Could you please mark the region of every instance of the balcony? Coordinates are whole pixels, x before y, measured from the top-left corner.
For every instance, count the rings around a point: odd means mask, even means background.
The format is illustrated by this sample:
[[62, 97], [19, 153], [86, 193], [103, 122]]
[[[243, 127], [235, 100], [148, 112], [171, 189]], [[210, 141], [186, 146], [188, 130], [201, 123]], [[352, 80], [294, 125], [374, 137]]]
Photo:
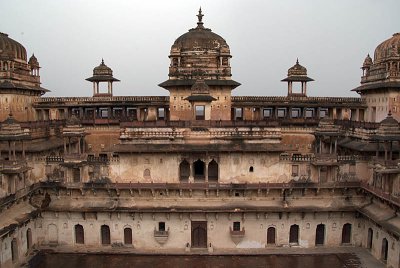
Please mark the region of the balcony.
[[29, 169], [25, 160], [0, 160], [0, 170], [2, 173], [9, 174], [14, 174], [23, 172]]
[[158, 244], [163, 245], [167, 242], [169, 235], [169, 227], [168, 230], [164, 231], [156, 230], [155, 228], [154, 233], [154, 238]]
[[338, 160], [337, 162], [338, 157], [337, 154], [331, 153], [333, 154], [316, 154], [314, 159], [312, 160], [312, 164], [315, 166], [333, 166], [338, 165]]
[[242, 230], [233, 230], [231, 226], [230, 228], [230, 235], [232, 240], [235, 244], [236, 245], [242, 241], [245, 235], [245, 230], [243, 226]]

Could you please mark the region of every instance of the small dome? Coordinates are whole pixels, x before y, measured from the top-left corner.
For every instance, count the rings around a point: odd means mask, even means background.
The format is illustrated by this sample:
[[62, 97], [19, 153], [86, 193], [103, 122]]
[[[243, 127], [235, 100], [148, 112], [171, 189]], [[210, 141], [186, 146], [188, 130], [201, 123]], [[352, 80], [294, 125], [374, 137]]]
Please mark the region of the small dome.
[[99, 75], [103, 76], [106, 75], [112, 76], [113, 74], [113, 72], [111, 68], [106, 65], [105, 64], [103, 58], [101, 64], [93, 69], [93, 75]]
[[386, 40], [376, 47], [374, 54], [374, 59], [375, 63], [378, 63], [383, 61], [387, 59], [388, 58], [395, 56], [396, 57], [400, 56], [400, 33], [394, 33], [392, 37]]
[[202, 19], [203, 15], [200, 7], [199, 14], [197, 15], [198, 19], [197, 27], [191, 29], [186, 33], [177, 38], [172, 46], [172, 49], [177, 49], [182, 51], [187, 50], [191, 51], [195, 50], [204, 49], [215, 49], [217, 50], [221, 48], [225, 48], [230, 49], [224, 38], [212, 32], [211, 29], [205, 28], [203, 25]]
[[27, 55], [26, 50], [23, 45], [22, 45], [16, 41], [8, 37], [8, 35], [0, 32], [0, 58], [5, 58], [13, 60], [21, 60], [26, 62], [27, 60]]
[[307, 76], [307, 69], [301, 65], [300, 66], [299, 62], [297, 58], [296, 64], [290, 68], [288, 70], [288, 76]]
[[28, 64], [32, 67], [39, 67], [39, 63], [37, 59], [33, 53], [28, 62]]
[[368, 54], [364, 61], [363, 66], [361, 67], [365, 68], [368, 68], [373, 64], [372, 59], [369, 54]]
[[380, 128], [383, 127], [391, 127], [395, 126], [398, 127], [399, 125], [398, 121], [392, 117], [392, 115], [389, 111], [389, 113], [385, 119], [380, 122]]
[[81, 122], [79, 118], [74, 114], [66, 121], [66, 125], [69, 126], [80, 126], [81, 124]]

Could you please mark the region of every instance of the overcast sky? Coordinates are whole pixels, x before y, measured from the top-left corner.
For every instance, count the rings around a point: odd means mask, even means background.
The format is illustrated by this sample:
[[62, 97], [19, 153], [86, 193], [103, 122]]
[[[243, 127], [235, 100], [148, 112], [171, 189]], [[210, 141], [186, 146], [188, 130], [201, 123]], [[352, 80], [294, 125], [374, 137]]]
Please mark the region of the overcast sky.
[[0, 0], [0, 30], [24, 45], [30, 55], [34, 52], [42, 66], [41, 79], [43, 87], [52, 90], [46, 96], [91, 96], [93, 87], [84, 78], [91, 77], [93, 68], [104, 58], [106, 64], [113, 69], [115, 77], [122, 81], [114, 85], [114, 95], [168, 95], [167, 91], [156, 85], [168, 79], [169, 52], [174, 40], [196, 25], [198, 7], [202, 6], [204, 25], [223, 37], [229, 44], [232, 56], [232, 78], [243, 84], [233, 91], [233, 95], [286, 95], [287, 86], [280, 80], [286, 77], [287, 69], [293, 65], [298, 57], [301, 64], [308, 69], [308, 75], [316, 80], [308, 86], [308, 96], [357, 96], [351, 89], [359, 85], [361, 73], [360, 67], [368, 52], [372, 56], [375, 48], [379, 43], [391, 37], [393, 33], [400, 32], [400, 0], [337, 0], [333, 1], [279, 0], [274, 1], [260, 0], [192, 0], [167, 1], [97, 0]]

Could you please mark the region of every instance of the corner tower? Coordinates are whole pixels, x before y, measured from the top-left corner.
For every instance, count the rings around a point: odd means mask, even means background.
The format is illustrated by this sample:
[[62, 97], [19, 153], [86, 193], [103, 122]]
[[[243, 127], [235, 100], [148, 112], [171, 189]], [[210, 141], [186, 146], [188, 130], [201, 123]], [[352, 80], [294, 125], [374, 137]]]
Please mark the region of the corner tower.
[[353, 90], [360, 94], [363, 99], [365, 99], [367, 106], [367, 121], [379, 122], [386, 118], [386, 115], [391, 112], [394, 119], [400, 121], [400, 33], [395, 33], [392, 37], [386, 40], [377, 46], [375, 50], [373, 60], [368, 54], [363, 63], [361, 68], [362, 70], [361, 85]]
[[[226, 41], [220, 36], [214, 33], [203, 25], [203, 15], [200, 7], [198, 15], [197, 27], [191, 29], [186, 33], [177, 38], [171, 48], [170, 55], [169, 79], [159, 85], [170, 92], [170, 120], [230, 120], [231, 116], [231, 91], [241, 84], [232, 79], [230, 63], [231, 56], [229, 47]], [[199, 96], [198, 89], [204, 82], [208, 88]], [[207, 88], [203, 86], [200, 88]]]
[[39, 63], [37, 59], [34, 55], [27, 62], [27, 52], [23, 45], [12, 39], [5, 33], [0, 33], [0, 121], [4, 121], [11, 112], [17, 121], [24, 121], [35, 120], [35, 113], [32, 107], [32, 103], [35, 98], [44, 94], [47, 90], [41, 87], [39, 72]]

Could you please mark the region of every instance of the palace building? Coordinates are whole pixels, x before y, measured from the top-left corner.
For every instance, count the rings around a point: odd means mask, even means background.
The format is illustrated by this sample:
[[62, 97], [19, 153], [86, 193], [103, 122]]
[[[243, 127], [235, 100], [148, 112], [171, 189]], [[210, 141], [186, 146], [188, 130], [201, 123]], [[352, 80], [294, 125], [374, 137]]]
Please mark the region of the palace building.
[[[168, 79], [158, 85], [169, 92], [164, 96], [116, 96], [119, 81], [104, 60], [93, 71], [93, 75], [85, 80], [92, 82], [93, 97], [45, 97], [46, 89], [41, 87], [39, 55], [28, 58], [25, 47], [6, 34], [0, 34], [0, 268], [13, 267], [23, 263], [38, 250], [50, 248], [65, 252], [108, 251], [170, 251], [186, 253], [196, 251], [214, 254], [221, 250], [239, 252], [243, 249], [269, 249], [277, 247], [335, 247], [346, 246], [366, 248], [389, 267], [399, 267], [400, 263], [400, 93], [400, 33], [396, 34], [376, 47], [373, 58], [368, 55], [362, 65], [361, 85], [354, 89], [361, 97], [318, 97], [308, 95], [314, 90], [307, 70], [297, 59], [282, 80], [287, 86], [287, 96], [235, 96], [234, 92], [240, 89], [240, 83], [235, 80], [230, 63], [232, 55], [227, 41], [204, 25], [200, 9], [196, 26], [176, 39], [169, 53]], [[102, 93], [102, 83], [108, 83]]]

